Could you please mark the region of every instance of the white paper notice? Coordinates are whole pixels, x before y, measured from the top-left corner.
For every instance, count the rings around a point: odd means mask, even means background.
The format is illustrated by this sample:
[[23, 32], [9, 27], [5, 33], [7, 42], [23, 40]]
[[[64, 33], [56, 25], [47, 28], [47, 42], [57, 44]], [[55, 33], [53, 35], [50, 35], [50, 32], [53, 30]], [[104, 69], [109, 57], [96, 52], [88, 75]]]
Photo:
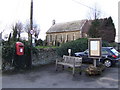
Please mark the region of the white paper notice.
[[91, 41], [91, 50], [98, 50], [98, 47], [97, 49], [98, 45], [98, 41]]
[[23, 49], [20, 49], [20, 52], [23, 52]]

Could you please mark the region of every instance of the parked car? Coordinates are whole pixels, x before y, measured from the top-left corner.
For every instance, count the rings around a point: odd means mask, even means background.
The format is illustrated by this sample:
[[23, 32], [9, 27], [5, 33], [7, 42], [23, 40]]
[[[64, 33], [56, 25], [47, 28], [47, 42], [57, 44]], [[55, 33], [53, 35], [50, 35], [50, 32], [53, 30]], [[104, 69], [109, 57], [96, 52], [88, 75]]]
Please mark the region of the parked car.
[[[99, 61], [105, 65], [107, 67], [109, 67], [117, 63], [120, 59], [120, 53], [117, 51], [112, 47], [102, 47], [102, 55], [100, 59], [97, 61]], [[75, 53], [75, 56], [80, 57], [82, 57], [83, 61], [84, 62], [93, 63], [93, 59], [88, 57], [89, 52], [88, 49], [87, 50], [83, 52], [79, 52]]]

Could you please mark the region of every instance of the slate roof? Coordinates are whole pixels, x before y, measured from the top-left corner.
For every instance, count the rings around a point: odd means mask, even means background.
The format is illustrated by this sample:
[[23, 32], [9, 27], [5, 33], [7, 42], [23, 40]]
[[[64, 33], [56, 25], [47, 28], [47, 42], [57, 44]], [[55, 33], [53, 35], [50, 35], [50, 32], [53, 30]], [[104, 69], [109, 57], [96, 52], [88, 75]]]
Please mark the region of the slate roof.
[[62, 23], [56, 23], [56, 24], [51, 26], [50, 29], [45, 33], [51, 33], [58, 32], [62, 32], [73, 31], [82, 30], [83, 27], [87, 20], [76, 20], [78, 21], [74, 21]]

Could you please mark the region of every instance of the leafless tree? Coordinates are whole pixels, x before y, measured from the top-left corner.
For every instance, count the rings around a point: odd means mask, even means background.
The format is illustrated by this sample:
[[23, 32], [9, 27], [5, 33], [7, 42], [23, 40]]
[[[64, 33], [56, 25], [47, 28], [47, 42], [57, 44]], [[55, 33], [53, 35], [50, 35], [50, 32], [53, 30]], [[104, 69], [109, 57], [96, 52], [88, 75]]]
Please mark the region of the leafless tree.
[[20, 35], [23, 29], [23, 24], [21, 22], [17, 22], [19, 23], [16, 23], [17, 31], [18, 37], [20, 40]]
[[[36, 39], [37, 38], [38, 38], [40, 31], [40, 29], [37, 24], [33, 24], [34, 35]], [[30, 24], [28, 22], [25, 26], [25, 32], [29, 33], [28, 34], [28, 39], [30, 36]]]
[[33, 25], [34, 32], [35, 34], [34, 35], [37, 39], [38, 37], [40, 32], [40, 28], [36, 25]]
[[89, 10], [87, 14], [88, 19], [93, 20], [99, 19], [101, 15], [101, 11], [97, 4], [95, 4], [94, 7], [89, 7]]
[[22, 32], [23, 28], [23, 24], [20, 22], [16, 22], [15, 25], [12, 25], [13, 35], [14, 39], [15, 38], [17, 37], [18, 34], [18, 41], [20, 39], [20, 35]]

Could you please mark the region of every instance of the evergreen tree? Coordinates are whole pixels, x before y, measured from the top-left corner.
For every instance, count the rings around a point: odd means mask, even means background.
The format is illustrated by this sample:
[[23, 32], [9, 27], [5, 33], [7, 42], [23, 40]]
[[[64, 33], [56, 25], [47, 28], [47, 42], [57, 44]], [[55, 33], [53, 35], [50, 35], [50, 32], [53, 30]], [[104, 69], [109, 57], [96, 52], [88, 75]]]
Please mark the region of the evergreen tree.
[[10, 32], [8, 39], [8, 43], [10, 43], [11, 38], [11, 34]]
[[36, 46], [43, 46], [43, 40], [40, 39], [36, 41]]
[[89, 37], [94, 38], [98, 38], [99, 37], [99, 33], [98, 29], [99, 25], [99, 20], [97, 19], [93, 21], [91, 26], [88, 32]]
[[89, 37], [94, 38], [102, 38], [103, 41], [106, 41], [112, 43], [110, 42], [115, 42], [115, 40], [116, 30], [113, 22], [112, 17], [108, 17], [110, 18], [99, 19], [93, 20], [92, 24], [91, 25], [89, 31], [88, 29], [88, 33]]
[[103, 19], [103, 22], [101, 22], [101, 27], [99, 29], [100, 36], [104, 41], [111, 42], [109, 43], [115, 42], [115, 40], [116, 30], [113, 22], [112, 17], [110, 17], [106, 19]]

